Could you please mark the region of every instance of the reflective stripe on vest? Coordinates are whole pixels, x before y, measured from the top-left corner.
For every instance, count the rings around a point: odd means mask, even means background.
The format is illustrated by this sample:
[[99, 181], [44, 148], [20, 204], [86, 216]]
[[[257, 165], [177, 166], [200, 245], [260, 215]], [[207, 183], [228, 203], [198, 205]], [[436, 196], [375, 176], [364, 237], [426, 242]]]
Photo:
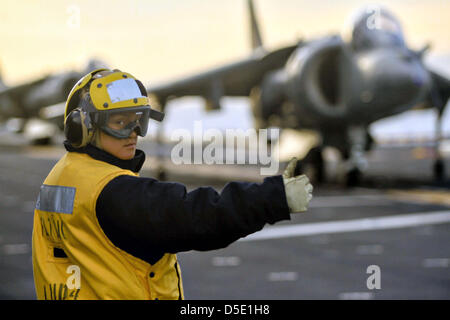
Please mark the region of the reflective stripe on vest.
[[76, 189], [73, 187], [53, 186], [45, 184], [41, 186], [39, 194], [36, 205], [37, 210], [59, 213], [69, 214], [73, 214], [73, 209]]

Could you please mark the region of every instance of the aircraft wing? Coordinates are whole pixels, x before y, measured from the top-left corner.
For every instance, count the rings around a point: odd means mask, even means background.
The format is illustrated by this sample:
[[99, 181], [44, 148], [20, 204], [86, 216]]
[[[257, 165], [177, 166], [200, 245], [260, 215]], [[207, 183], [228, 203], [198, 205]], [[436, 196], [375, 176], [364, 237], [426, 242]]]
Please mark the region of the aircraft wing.
[[26, 107], [27, 93], [31, 90], [41, 85], [46, 81], [47, 77], [43, 77], [36, 80], [15, 86], [9, 87], [4, 87], [0, 89], [0, 118], [6, 119], [12, 117], [26, 118], [30, 116], [29, 110]]
[[[51, 117], [43, 116], [40, 111], [44, 108], [56, 105], [65, 101], [68, 94], [73, 86], [80, 77], [80, 73], [76, 72], [67, 72], [59, 74], [45, 76], [35, 80], [19, 85], [0, 89], [0, 115], [6, 118], [13, 117], [26, 118], [39, 117], [37, 118], [52, 120], [55, 116], [54, 108], [52, 108]], [[62, 118], [58, 114], [57, 119]]]
[[150, 95], [154, 95], [163, 107], [168, 99], [185, 96], [202, 96], [208, 99], [216, 99], [225, 96], [246, 96], [250, 94], [250, 90], [255, 86], [255, 84], [260, 82], [266, 72], [283, 67], [291, 53], [300, 45], [297, 44], [269, 52], [265, 52], [256, 50], [249, 58], [245, 59], [206, 71], [202, 72], [198, 74], [160, 85], [146, 88]]
[[11, 87], [5, 87], [1, 89], [0, 90], [0, 99], [1, 97], [10, 96], [19, 96], [25, 91], [37, 85], [41, 84], [46, 81], [47, 77], [48, 76], [41, 78], [40, 78], [36, 80], [26, 83]]

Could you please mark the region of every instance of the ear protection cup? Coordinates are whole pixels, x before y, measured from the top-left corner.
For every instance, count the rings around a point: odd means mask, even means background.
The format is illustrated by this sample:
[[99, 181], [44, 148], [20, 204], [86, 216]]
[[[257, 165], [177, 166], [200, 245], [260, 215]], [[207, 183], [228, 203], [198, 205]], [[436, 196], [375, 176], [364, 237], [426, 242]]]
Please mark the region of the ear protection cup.
[[93, 134], [93, 129], [89, 114], [80, 108], [76, 108], [70, 112], [65, 121], [64, 131], [66, 138], [70, 143], [74, 147], [78, 148], [86, 146], [91, 139]]

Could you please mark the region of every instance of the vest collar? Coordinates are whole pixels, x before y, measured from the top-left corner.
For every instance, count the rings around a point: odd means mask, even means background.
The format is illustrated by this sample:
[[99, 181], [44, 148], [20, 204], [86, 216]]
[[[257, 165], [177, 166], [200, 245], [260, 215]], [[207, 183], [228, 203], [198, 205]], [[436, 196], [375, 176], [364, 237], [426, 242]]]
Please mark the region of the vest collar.
[[136, 152], [135, 157], [129, 160], [122, 160], [103, 150], [98, 148], [91, 144], [86, 145], [85, 147], [79, 148], [73, 147], [67, 140], [63, 142], [65, 147], [68, 152], [75, 152], [88, 154], [88, 155], [97, 160], [103, 161], [121, 168], [124, 169], [130, 170], [136, 173], [139, 172], [143, 165], [145, 160], [145, 153], [141, 150], [137, 149]]

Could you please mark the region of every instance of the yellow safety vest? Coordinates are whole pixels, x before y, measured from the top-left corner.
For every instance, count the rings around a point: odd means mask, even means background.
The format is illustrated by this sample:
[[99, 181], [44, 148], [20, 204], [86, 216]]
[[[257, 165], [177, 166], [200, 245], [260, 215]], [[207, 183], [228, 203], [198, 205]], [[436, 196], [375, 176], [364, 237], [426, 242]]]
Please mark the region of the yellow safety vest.
[[130, 171], [92, 158], [85, 153], [69, 152], [62, 157], [51, 171], [41, 187], [35, 211], [32, 244], [33, 270], [37, 299], [132, 299], [136, 300], [147, 299], [184, 299], [180, 268], [175, 254], [165, 254], [159, 261], [152, 265], [116, 247], [105, 235], [97, 219], [95, 209], [98, 196], [107, 183], [119, 175], [138, 175]]

